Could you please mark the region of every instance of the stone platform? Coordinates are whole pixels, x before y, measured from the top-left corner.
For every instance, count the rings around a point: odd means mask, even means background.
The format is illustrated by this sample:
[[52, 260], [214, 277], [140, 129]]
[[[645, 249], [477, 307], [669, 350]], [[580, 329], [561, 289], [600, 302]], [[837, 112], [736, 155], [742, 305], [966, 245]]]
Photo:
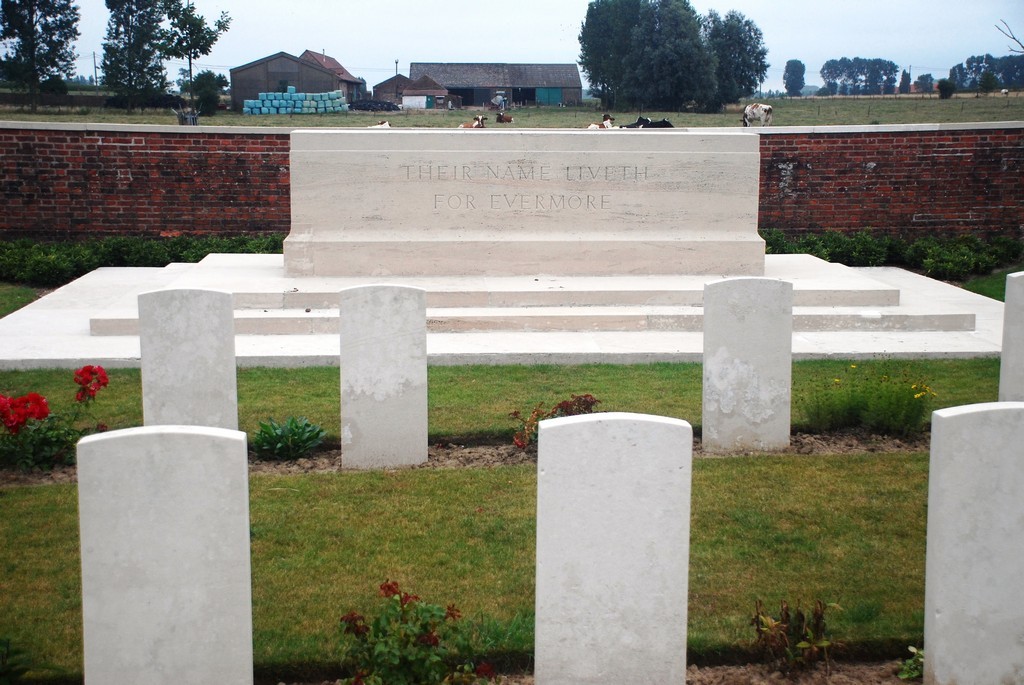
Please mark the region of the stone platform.
[[[722, 276], [548, 276], [288, 277], [282, 255], [211, 255], [198, 264], [173, 264], [164, 268], [108, 268], [95, 271], [0, 321], [0, 368], [71, 367], [96, 362], [112, 367], [139, 367], [138, 293], [167, 288], [200, 288], [230, 291], [234, 302], [237, 356], [240, 367], [337, 365], [339, 351], [338, 292], [345, 287], [383, 282], [424, 288], [427, 297], [428, 359], [430, 364], [641, 363], [660, 361], [701, 361], [703, 286]], [[1002, 338], [1002, 303], [894, 267], [854, 269], [802, 255], [766, 255], [763, 275], [794, 283], [794, 358], [891, 356], [896, 357], [967, 357], [999, 355]]]

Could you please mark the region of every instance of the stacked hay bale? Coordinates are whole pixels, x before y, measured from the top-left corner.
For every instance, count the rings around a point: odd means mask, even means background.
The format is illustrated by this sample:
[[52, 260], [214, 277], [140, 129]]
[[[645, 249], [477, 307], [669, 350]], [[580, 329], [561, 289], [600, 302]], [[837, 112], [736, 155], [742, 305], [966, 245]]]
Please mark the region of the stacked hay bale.
[[243, 100], [243, 113], [249, 115], [288, 114], [322, 114], [347, 111], [348, 106], [341, 90], [319, 93], [297, 93], [295, 87], [289, 86], [286, 92], [277, 92], [259, 93], [257, 100]]

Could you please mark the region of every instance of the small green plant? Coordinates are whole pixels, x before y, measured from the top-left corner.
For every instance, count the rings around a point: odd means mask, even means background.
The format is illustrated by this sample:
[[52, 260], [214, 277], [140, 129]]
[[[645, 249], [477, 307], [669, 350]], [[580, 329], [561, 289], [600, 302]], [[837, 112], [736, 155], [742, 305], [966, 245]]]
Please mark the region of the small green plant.
[[824, 661], [826, 674], [830, 674], [830, 661], [828, 650], [834, 644], [827, 634], [825, 615], [827, 608], [842, 610], [837, 604], [825, 604], [820, 599], [816, 601], [809, 618], [798, 604], [795, 612], [791, 613], [787, 601], [781, 601], [779, 618], [774, 618], [766, 612], [761, 600], [755, 602], [755, 613], [751, 620], [756, 632], [755, 644], [766, 660], [785, 671], [813, 667], [820, 660]]
[[31, 669], [31, 665], [23, 651], [12, 646], [10, 639], [2, 638], [0, 642], [0, 685], [12, 685], [23, 682], [23, 678]]
[[905, 437], [916, 434], [923, 430], [930, 415], [932, 400], [936, 394], [926, 381], [912, 376], [907, 368], [893, 369], [887, 366], [877, 370], [851, 363], [841, 377], [835, 377], [820, 391], [812, 394], [804, 401], [803, 408], [808, 427], [813, 433], [860, 427], [875, 433]]
[[453, 604], [445, 608], [421, 601], [418, 596], [401, 591], [398, 582], [388, 581], [380, 585], [379, 593], [384, 599], [384, 607], [375, 619], [368, 621], [362, 614], [351, 612], [340, 619], [344, 636], [343, 663], [356, 674], [340, 682], [346, 685], [422, 685], [433, 684], [472, 685], [494, 678], [494, 669], [486, 662], [476, 665], [466, 659], [469, 652], [468, 641], [459, 629], [460, 612]]
[[3, 430], [0, 434], [0, 463], [13, 464], [24, 470], [36, 468], [48, 469], [58, 465], [75, 463], [75, 445], [85, 435], [92, 432], [107, 430], [101, 422], [90, 428], [80, 429], [78, 425], [84, 413], [88, 410], [98, 391], [107, 386], [110, 380], [102, 366], [86, 365], [74, 372], [73, 380], [79, 387], [75, 397], [75, 404], [68, 414], [59, 414], [51, 412], [48, 401], [40, 394], [32, 392], [17, 397], [0, 394], [0, 421], [3, 425]]
[[24, 678], [30, 672], [34, 672], [34, 676], [42, 673], [61, 674], [65, 673], [63, 669], [53, 665], [39, 663], [32, 660], [25, 651], [13, 646], [11, 640], [7, 638], [0, 638], [0, 685], [14, 685], [24, 682], [30, 682]]
[[908, 650], [911, 652], [912, 656], [903, 661], [898, 675], [899, 679], [908, 680], [923, 678], [924, 670], [924, 650], [909, 645]]
[[259, 422], [259, 429], [253, 439], [253, 448], [257, 457], [278, 460], [291, 460], [307, 457], [322, 443], [325, 432], [319, 425], [312, 423], [305, 417], [291, 417], [282, 424], [271, 418], [266, 422]]
[[531, 442], [535, 441], [539, 422], [543, 420], [561, 417], [594, 413], [595, 406], [601, 402], [591, 394], [577, 395], [573, 394], [569, 400], [565, 400], [555, 405], [549, 410], [545, 410], [543, 404], [538, 404], [532, 411], [528, 417], [523, 418], [519, 410], [513, 411], [509, 416], [521, 424], [520, 429], [514, 434], [513, 439], [514, 444], [521, 449], [525, 449]]

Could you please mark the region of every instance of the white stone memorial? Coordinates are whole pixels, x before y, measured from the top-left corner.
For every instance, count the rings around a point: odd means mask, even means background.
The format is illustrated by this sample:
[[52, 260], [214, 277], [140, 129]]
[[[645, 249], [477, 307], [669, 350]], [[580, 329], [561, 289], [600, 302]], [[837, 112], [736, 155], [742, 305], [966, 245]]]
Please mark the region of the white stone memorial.
[[1004, 311], [999, 390], [999, 401], [1024, 401], [1024, 271], [1007, 275], [1004, 305]]
[[924, 636], [926, 685], [989, 685], [1024, 682], [1024, 501], [1024, 402], [981, 404], [943, 409], [933, 413], [929, 475]]
[[557, 275], [664, 274], [764, 275], [764, 243], [757, 233], [759, 161], [758, 136], [739, 132], [518, 130], [514, 131], [406, 130], [370, 130], [294, 131], [291, 136], [291, 231], [283, 246], [287, 276]]
[[660, 685], [685, 681], [692, 452], [691, 425], [681, 420], [635, 414], [603, 413], [542, 421], [539, 428], [538, 459], [535, 678], [537, 685]]
[[382, 468], [417, 465], [426, 461], [428, 446], [428, 416], [425, 291], [418, 288], [387, 285], [349, 287], [340, 292], [341, 443], [343, 463], [352, 468]]
[[706, 285], [704, 292], [703, 370], [702, 444], [704, 451], [711, 453], [732, 453], [744, 451], [779, 450], [787, 448], [790, 442], [793, 308], [793, 287], [789, 282], [760, 278], [734, 278]]
[[150, 426], [87, 436], [78, 444], [78, 478], [81, 548], [85, 685], [135, 684], [168, 685], [192, 683], [252, 685], [253, 668], [248, 471], [245, 433], [199, 426]]
[[143, 399], [143, 417], [145, 425], [200, 425], [237, 430], [238, 424], [234, 321], [231, 293], [212, 290], [174, 289], [143, 293], [138, 296], [139, 326]]

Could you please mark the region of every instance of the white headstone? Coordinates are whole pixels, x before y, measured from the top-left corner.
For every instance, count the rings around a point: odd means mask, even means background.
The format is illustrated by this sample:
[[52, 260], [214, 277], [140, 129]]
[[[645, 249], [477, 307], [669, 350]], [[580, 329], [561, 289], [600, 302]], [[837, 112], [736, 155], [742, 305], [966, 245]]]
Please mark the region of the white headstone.
[[236, 365], [232, 297], [230, 293], [210, 290], [175, 289], [149, 292], [138, 295], [144, 425], [198, 425], [238, 429]]
[[252, 685], [253, 679], [252, 621], [246, 435], [237, 431], [197, 426], [151, 426], [84, 437], [78, 445], [78, 477], [81, 548], [85, 684], [144, 683], [154, 685], [196, 683]]
[[791, 412], [793, 289], [791, 283], [766, 278], [735, 278], [708, 284], [704, 291], [702, 447], [708, 453], [718, 453], [759, 450], [781, 450], [789, 447]]
[[536, 685], [605, 685], [682, 683], [685, 679], [692, 442], [692, 427], [682, 420], [625, 413], [603, 413], [542, 421], [539, 426], [535, 662]]
[[929, 474], [924, 633], [926, 685], [988, 685], [1024, 682], [1024, 493], [1024, 401], [970, 405], [933, 412]]
[[341, 351], [340, 356], [341, 382], [341, 436], [343, 460], [346, 466], [357, 468], [382, 468], [416, 465], [426, 461], [428, 446], [427, 377], [425, 291], [419, 288], [385, 285], [350, 287], [340, 292]]
[[1024, 271], [1007, 275], [1004, 305], [1004, 319], [1000, 370], [999, 401], [1024, 401]]

